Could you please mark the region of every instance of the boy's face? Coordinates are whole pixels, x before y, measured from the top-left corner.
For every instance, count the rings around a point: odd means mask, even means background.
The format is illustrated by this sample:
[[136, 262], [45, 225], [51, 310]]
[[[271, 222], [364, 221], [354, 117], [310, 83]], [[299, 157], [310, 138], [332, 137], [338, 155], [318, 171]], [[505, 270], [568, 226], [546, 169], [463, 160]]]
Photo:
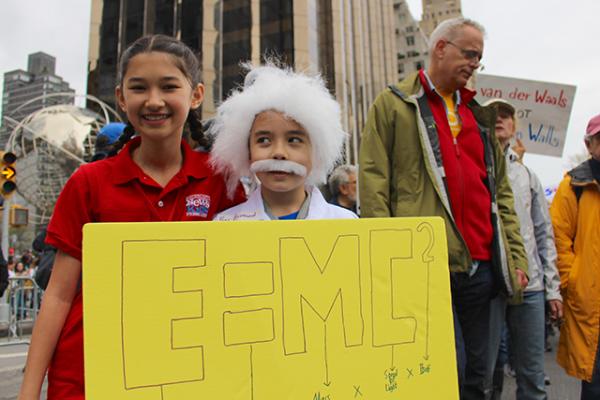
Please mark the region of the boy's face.
[[304, 128], [292, 119], [288, 118], [278, 111], [270, 110], [258, 113], [251, 128], [249, 143], [250, 160], [251, 164], [265, 160], [275, 160], [288, 161], [306, 170], [305, 176], [280, 170], [276, 167], [264, 169], [256, 173], [264, 189], [274, 192], [304, 191], [304, 183], [312, 168], [312, 145], [308, 134]]

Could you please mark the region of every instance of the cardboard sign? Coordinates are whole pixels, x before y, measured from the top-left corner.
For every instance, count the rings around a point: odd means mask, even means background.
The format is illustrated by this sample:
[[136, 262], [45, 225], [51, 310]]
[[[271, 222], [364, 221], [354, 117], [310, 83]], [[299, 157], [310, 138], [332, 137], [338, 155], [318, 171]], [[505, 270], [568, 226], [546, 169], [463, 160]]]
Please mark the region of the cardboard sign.
[[476, 79], [477, 100], [482, 104], [491, 99], [500, 98], [509, 102], [515, 107], [518, 120], [516, 137], [522, 140], [528, 152], [543, 155], [562, 157], [570, 115], [576, 90], [575, 86], [480, 74]]
[[226, 399], [262, 400], [283, 399], [458, 399], [458, 392], [445, 228], [441, 218], [354, 220], [96, 224], [85, 225], [83, 269], [86, 395], [87, 400], [126, 399], [147, 400]]

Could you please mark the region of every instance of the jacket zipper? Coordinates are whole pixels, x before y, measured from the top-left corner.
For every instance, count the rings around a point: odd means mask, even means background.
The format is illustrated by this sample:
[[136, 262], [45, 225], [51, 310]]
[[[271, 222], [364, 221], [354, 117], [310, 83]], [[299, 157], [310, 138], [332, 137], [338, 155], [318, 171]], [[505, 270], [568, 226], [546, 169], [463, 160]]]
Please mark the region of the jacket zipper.
[[[464, 220], [465, 198], [464, 182], [463, 175], [463, 167], [460, 161], [458, 163], [458, 170], [460, 197], [460, 206], [462, 209], [461, 218], [461, 222], [464, 228], [465, 223]], [[458, 160], [460, 160], [461, 156], [460, 152], [460, 148], [456, 137], [453, 136], [453, 140], [455, 151], [456, 156]]]
[[455, 151], [457, 158], [460, 158], [460, 150], [458, 145], [457, 138], [455, 137], [453, 137], [453, 141], [455, 149]]

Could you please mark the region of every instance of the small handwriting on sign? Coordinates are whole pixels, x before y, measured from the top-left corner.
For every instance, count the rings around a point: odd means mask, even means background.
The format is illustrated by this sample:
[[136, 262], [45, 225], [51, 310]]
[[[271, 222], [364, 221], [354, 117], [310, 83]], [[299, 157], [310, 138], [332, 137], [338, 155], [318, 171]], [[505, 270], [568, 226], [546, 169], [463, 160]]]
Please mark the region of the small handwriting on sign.
[[313, 400], [332, 400], [332, 399], [331, 395], [328, 395], [322, 394], [319, 392], [318, 392], [313, 396]]
[[552, 106], [556, 106], [560, 108], [566, 108], [569, 104], [570, 99], [566, 94], [564, 89], [560, 89], [560, 92], [554, 91], [547, 89], [534, 89], [516, 87], [510, 92], [497, 88], [486, 87], [482, 88], [479, 88], [479, 94], [484, 97], [489, 98], [507, 98], [511, 100], [548, 105]]
[[517, 133], [517, 138], [522, 139], [525, 137], [532, 142], [548, 145], [554, 147], [558, 147], [561, 143], [560, 135], [556, 132], [556, 128], [551, 125], [546, 125], [542, 124], [538, 125], [534, 125], [532, 122], [527, 125], [527, 132], [519, 131]]
[[427, 374], [431, 372], [431, 365], [429, 364], [425, 365], [422, 363], [420, 363], [419, 374], [422, 375]]
[[386, 370], [384, 374], [386, 381], [385, 386], [385, 390], [388, 392], [392, 392], [398, 389], [397, 381], [398, 373], [397, 368], [393, 367], [390, 369]]

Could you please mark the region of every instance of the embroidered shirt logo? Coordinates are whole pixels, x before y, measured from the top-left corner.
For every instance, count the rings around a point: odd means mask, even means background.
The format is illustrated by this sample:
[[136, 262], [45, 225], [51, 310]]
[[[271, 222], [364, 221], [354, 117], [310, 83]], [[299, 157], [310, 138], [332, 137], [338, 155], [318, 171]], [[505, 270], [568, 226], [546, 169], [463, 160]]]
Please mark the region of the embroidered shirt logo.
[[198, 217], [207, 218], [210, 206], [210, 196], [203, 194], [195, 194], [186, 197], [186, 216], [191, 217]]

